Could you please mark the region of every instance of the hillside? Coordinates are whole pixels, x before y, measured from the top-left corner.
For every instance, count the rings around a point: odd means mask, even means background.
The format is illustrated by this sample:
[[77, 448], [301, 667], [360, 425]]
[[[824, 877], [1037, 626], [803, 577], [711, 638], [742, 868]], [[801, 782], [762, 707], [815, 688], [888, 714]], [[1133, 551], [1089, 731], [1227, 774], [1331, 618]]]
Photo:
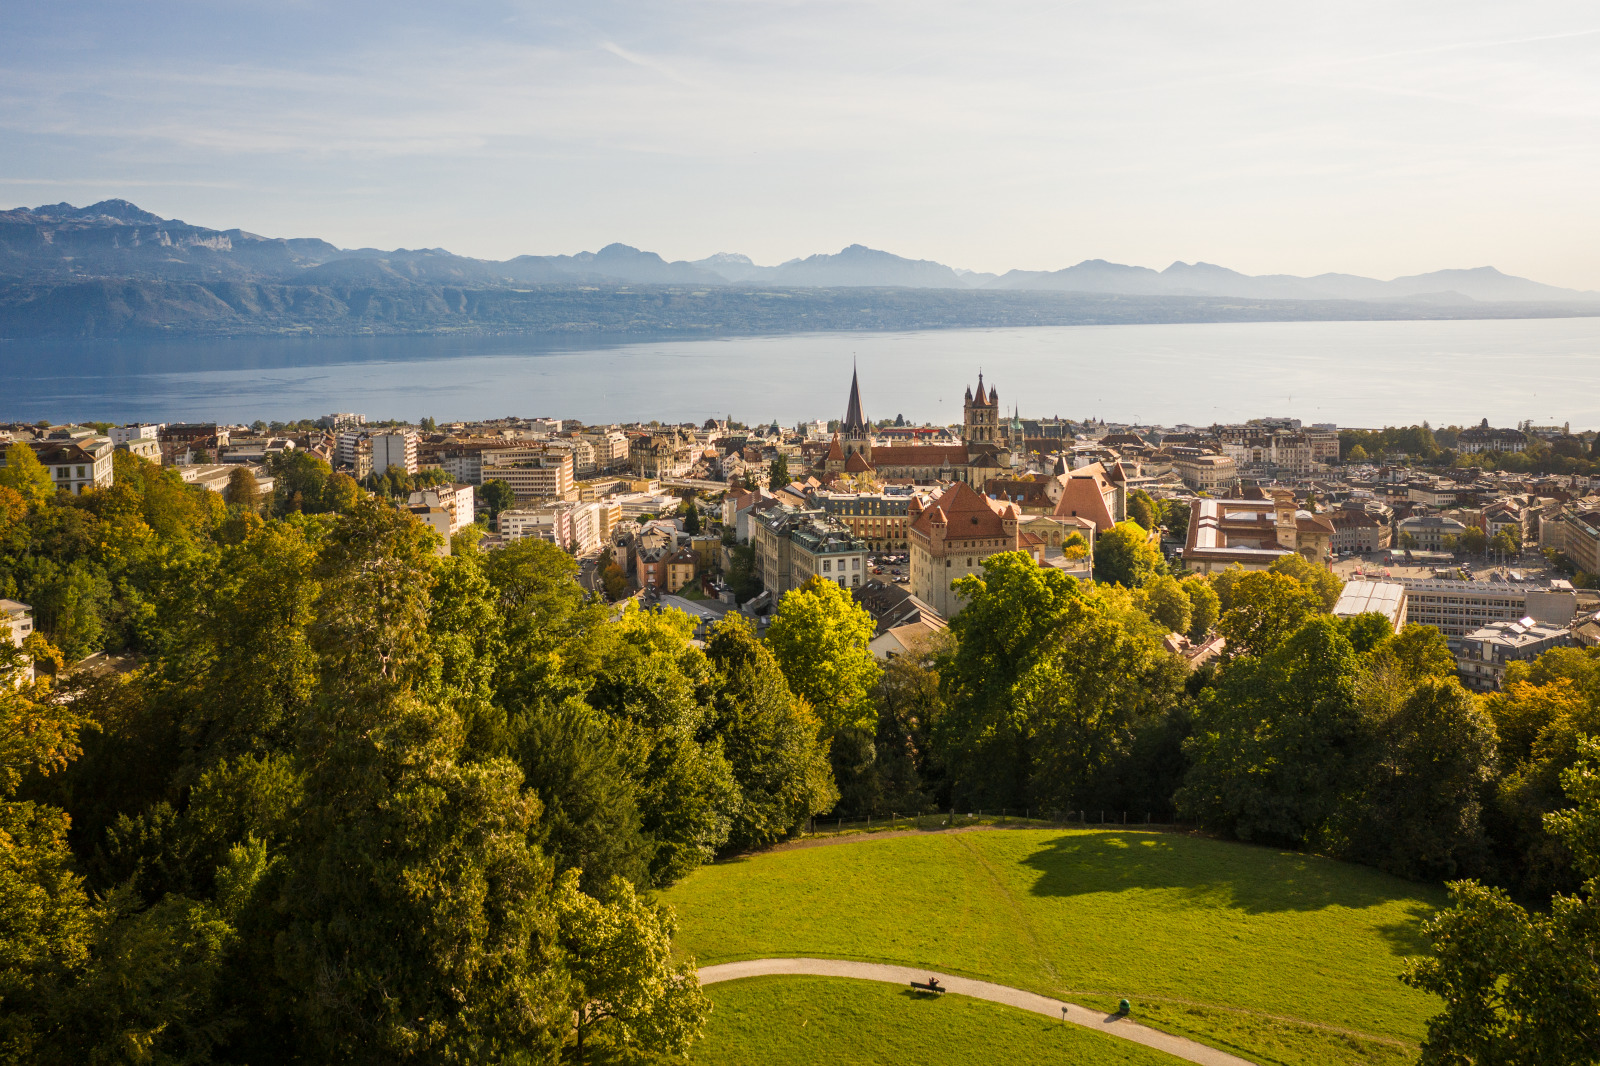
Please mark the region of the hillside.
[[1123, 995], [1135, 1000], [1137, 1019], [1262, 1062], [1323, 1066], [1327, 1064], [1404, 1061], [1436, 1004], [1397, 982], [1403, 957], [1422, 951], [1419, 923], [1443, 899], [1441, 892], [1326, 859], [1186, 836], [1118, 830], [1002, 830], [916, 835], [782, 851], [702, 869], [664, 895], [679, 914], [679, 949], [703, 964], [762, 957], [852, 958], [939, 969], [1109, 1008]]

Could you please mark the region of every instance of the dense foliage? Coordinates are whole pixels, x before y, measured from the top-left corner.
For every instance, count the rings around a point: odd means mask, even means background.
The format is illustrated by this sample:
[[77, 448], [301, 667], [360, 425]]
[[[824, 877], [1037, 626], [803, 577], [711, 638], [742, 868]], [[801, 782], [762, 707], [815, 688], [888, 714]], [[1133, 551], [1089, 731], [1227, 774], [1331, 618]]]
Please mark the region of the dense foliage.
[[[844, 589], [819, 580], [782, 597], [764, 639], [737, 613], [696, 641], [692, 619], [584, 593], [573, 558], [536, 538], [485, 553], [460, 537], [451, 554], [412, 516], [302, 452], [273, 458], [270, 494], [242, 478], [217, 495], [121, 452], [112, 489], [60, 496], [22, 445], [0, 472], [0, 594], [33, 605], [39, 631], [20, 652], [0, 644], [7, 678], [29, 656], [40, 679], [0, 689], [0, 1062], [542, 1061], [678, 1054], [695, 1038], [707, 1007], [651, 894], [717, 857], [789, 839], [819, 813], [856, 816], [955, 808], [1044, 813], [1111, 811], [1196, 823], [1219, 835], [1323, 852], [1413, 878], [1476, 877], [1436, 928], [1439, 964], [1415, 968], [1412, 980], [1454, 996], [1434, 1042], [1441, 1062], [1558, 1062], [1459, 1052], [1469, 1039], [1552, 1042], [1513, 1000], [1593, 939], [1592, 745], [1600, 730], [1600, 656], [1567, 648], [1510, 669], [1504, 691], [1482, 699], [1462, 689], [1440, 634], [1370, 615], [1333, 619], [1339, 580], [1295, 555], [1257, 572], [1170, 573], [1151, 539], [1165, 516], [1151, 507], [1096, 539], [1094, 583], [1004, 552], [955, 584], [965, 609], [911, 652], [882, 662], [869, 651], [875, 623]], [[1450, 946], [1506, 953], [1491, 991]], [[1163, 644], [1172, 633], [1224, 652], [1195, 670]], [[110, 668], [76, 668], [96, 652], [112, 653]], [[1534, 943], [1564, 945], [1560, 958], [1529, 953]], [[1518, 910], [1556, 898], [1549, 917]]]

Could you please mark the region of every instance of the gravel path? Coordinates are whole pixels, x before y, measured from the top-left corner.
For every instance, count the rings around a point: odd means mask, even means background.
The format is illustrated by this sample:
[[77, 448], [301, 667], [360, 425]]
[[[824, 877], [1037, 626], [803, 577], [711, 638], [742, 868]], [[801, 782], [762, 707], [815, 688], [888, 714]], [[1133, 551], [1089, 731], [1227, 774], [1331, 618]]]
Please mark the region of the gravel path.
[[703, 967], [697, 972], [702, 985], [750, 977], [772, 975], [800, 975], [852, 978], [907, 986], [912, 979], [923, 982], [934, 975], [949, 992], [1016, 1007], [1053, 1018], [1065, 1017], [1067, 1021], [1122, 1039], [1129, 1040], [1202, 1066], [1254, 1066], [1246, 1060], [1190, 1040], [1145, 1027], [1123, 1017], [1102, 1013], [1007, 986], [901, 966], [839, 960], [786, 958], [743, 961]]

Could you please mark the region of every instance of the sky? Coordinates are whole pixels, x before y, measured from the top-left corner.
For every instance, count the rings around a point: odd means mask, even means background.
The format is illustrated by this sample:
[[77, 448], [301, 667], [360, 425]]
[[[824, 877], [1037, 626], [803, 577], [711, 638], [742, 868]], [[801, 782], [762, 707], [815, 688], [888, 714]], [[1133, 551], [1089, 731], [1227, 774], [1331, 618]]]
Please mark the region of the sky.
[[320, 3], [307, 0], [63, 0], [50, 4], [0, 0], [0, 206], [126, 198], [165, 217], [276, 236], [319, 236], [345, 247], [439, 247], [478, 257], [571, 253], [619, 241], [682, 260], [735, 251], [767, 264], [859, 243], [972, 270], [1057, 269], [1091, 257], [1150, 266], [1200, 259], [1252, 273], [1400, 275], [1483, 264], [1556, 285], [1600, 288], [1600, 8], [1590, 2], [1349, 2], [1335, 5], [1217, 0], [1004, 2], [779, 0]]

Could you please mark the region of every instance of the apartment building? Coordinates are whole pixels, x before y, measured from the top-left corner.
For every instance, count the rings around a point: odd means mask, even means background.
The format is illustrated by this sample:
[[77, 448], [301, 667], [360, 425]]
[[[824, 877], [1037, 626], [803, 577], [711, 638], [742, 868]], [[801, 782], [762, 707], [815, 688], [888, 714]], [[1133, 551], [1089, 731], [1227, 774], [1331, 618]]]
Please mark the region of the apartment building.
[[1578, 569], [1590, 573], [1600, 573], [1600, 511], [1585, 509], [1564, 510], [1553, 516], [1547, 515], [1539, 524], [1539, 544], [1542, 549], [1551, 549], [1565, 554]]
[[567, 500], [575, 497], [572, 454], [568, 451], [518, 449], [514, 452], [483, 452], [482, 480], [503, 480], [518, 499], [535, 498]]
[[396, 433], [374, 434], [371, 438], [371, 470], [373, 474], [383, 475], [392, 467], [407, 475], [418, 473], [418, 435], [410, 430]]
[[1329, 544], [1334, 553], [1350, 552], [1369, 554], [1388, 549], [1391, 545], [1392, 533], [1389, 524], [1381, 516], [1362, 509], [1340, 509], [1325, 514], [1335, 530]]
[[[57, 491], [78, 495], [87, 489], [111, 487], [114, 478], [113, 463], [114, 446], [108, 437], [98, 435], [94, 430], [77, 427], [65, 427], [54, 431], [45, 440], [34, 442], [31, 446], [37, 459], [49, 472]], [[5, 465], [4, 451], [0, 451], [0, 467]]]
[[762, 576], [764, 587], [776, 598], [816, 577], [836, 582], [843, 588], [860, 587], [870, 572], [867, 542], [856, 538], [848, 527], [827, 515], [823, 510], [792, 511], [776, 509], [752, 514], [750, 525], [756, 565]]
[[159, 432], [161, 428], [158, 424], [129, 424], [124, 426], [114, 427], [110, 430], [109, 436], [114, 446], [119, 446], [135, 441], [146, 441], [156, 442], [159, 449]]

